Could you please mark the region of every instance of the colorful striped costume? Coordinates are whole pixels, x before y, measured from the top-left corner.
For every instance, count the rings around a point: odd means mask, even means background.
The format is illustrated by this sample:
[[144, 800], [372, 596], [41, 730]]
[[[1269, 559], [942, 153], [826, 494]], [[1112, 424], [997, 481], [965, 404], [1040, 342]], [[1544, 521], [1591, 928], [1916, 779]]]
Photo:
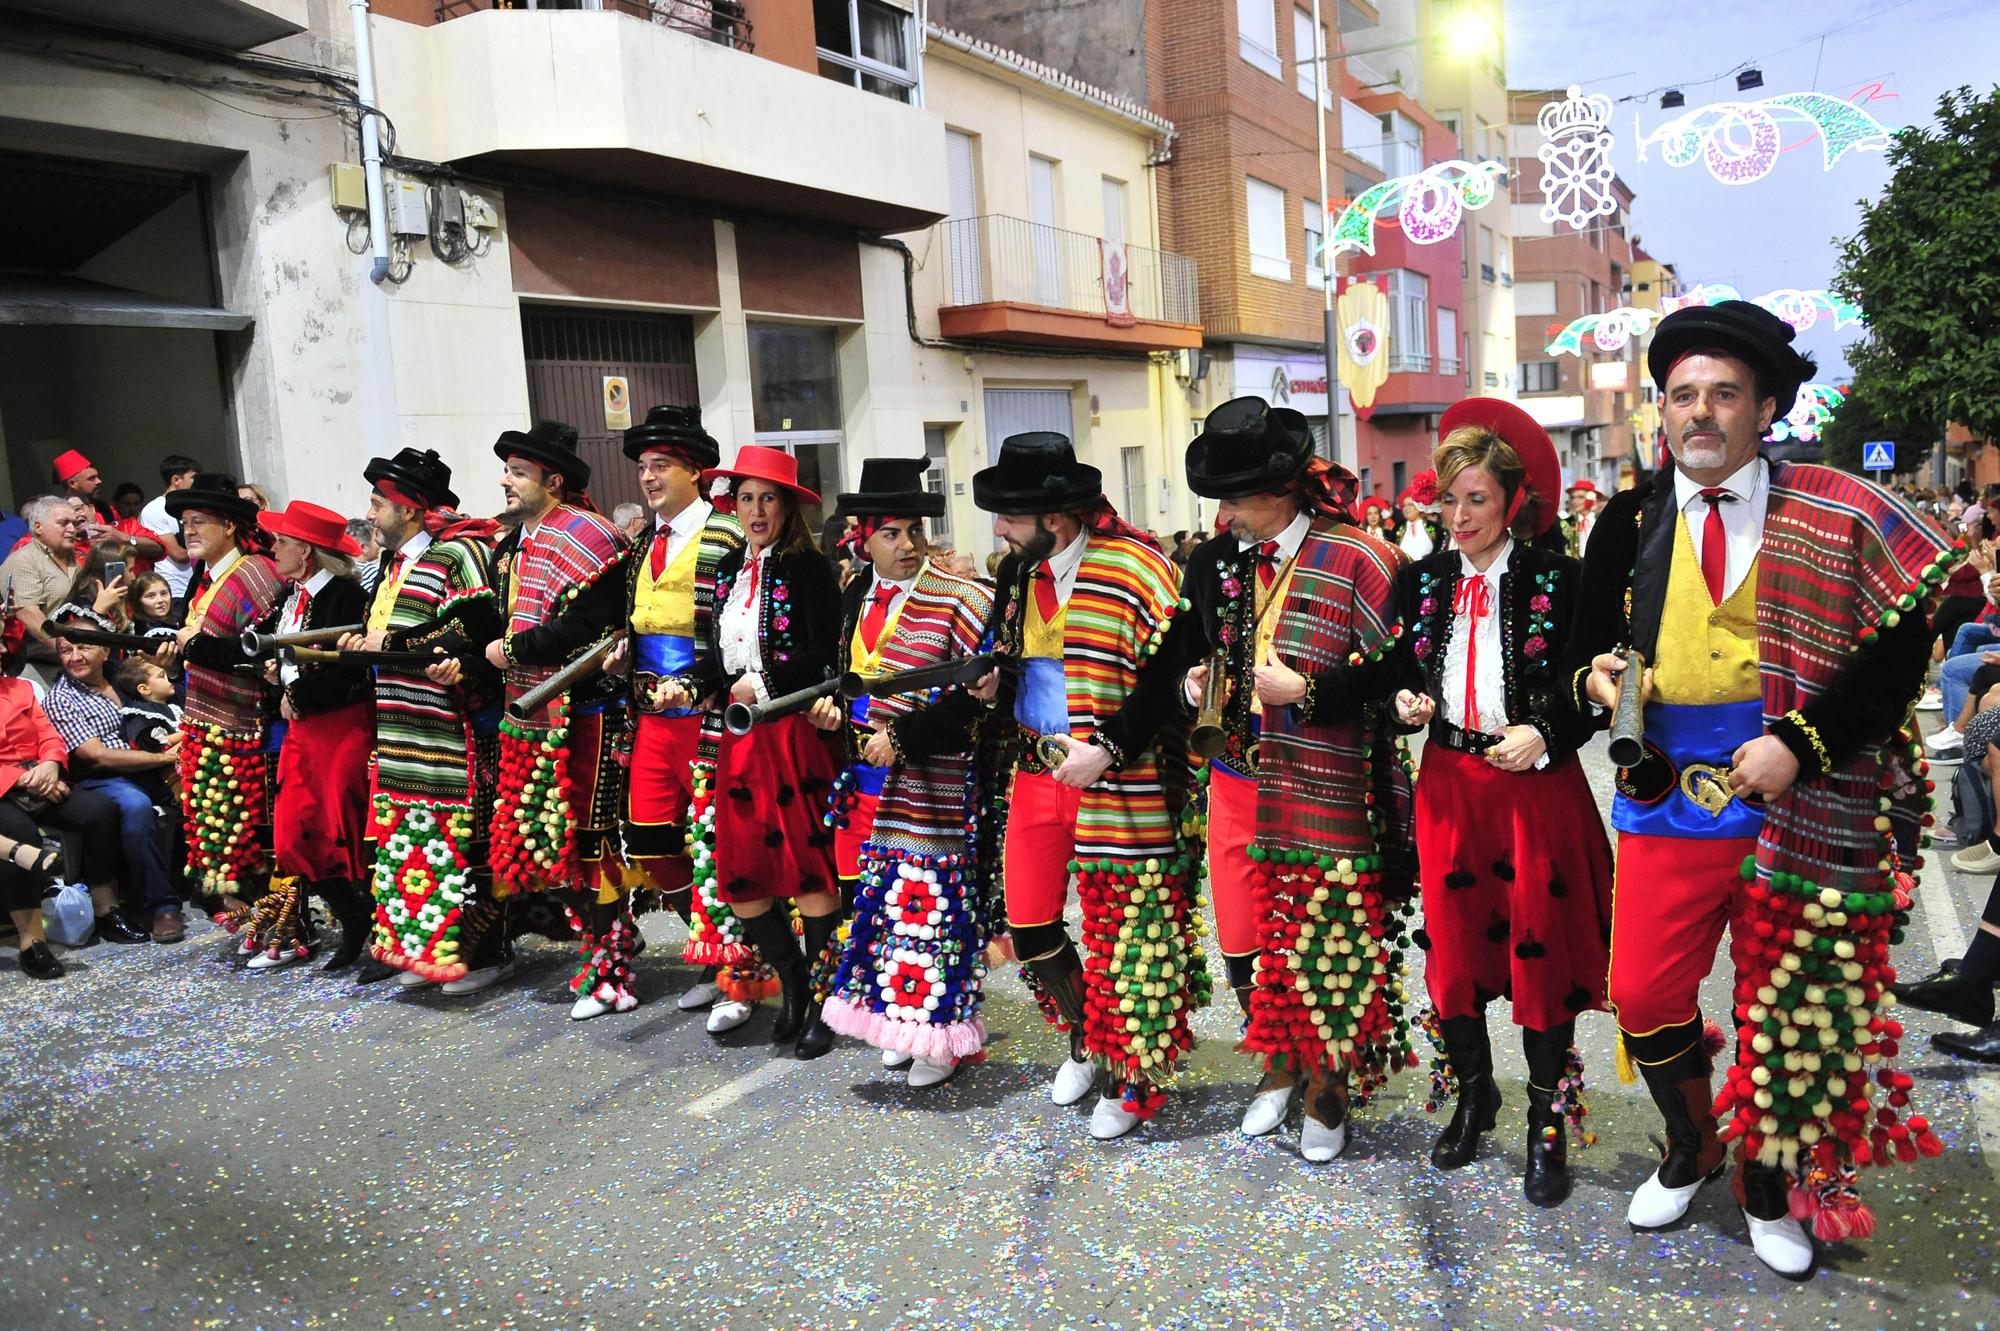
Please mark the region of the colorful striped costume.
[[1391, 730], [1387, 698], [1371, 697], [1353, 676], [1391, 652], [1401, 631], [1393, 611], [1392, 582], [1405, 557], [1354, 527], [1320, 521], [1301, 545], [1273, 637], [1276, 659], [1309, 679], [1308, 696], [1295, 706], [1267, 709], [1263, 719], [1255, 835], [1251, 848], [1262, 933], [1245, 1049], [1265, 1055], [1266, 1065], [1349, 1073], [1352, 1095], [1363, 1103], [1393, 1069], [1412, 1063], [1402, 987], [1403, 923], [1414, 886], [1414, 857], [1410, 845], [1411, 784], [1403, 745]]
[[[984, 951], [991, 923], [981, 867], [976, 859], [975, 782], [969, 718], [941, 723], [933, 713], [936, 691], [927, 696], [900, 695], [871, 699], [866, 706], [867, 728], [889, 727], [899, 756], [882, 783], [870, 833], [861, 845], [859, 881], [849, 935], [823, 1014], [828, 1026], [882, 1048], [913, 1053], [937, 1061], [975, 1056], [985, 1044], [979, 1013], [985, 973]], [[980, 651], [993, 598], [981, 584], [924, 566], [917, 575], [878, 651], [877, 670], [885, 674], [962, 659]]]
[[206, 893], [236, 895], [268, 873], [270, 819], [269, 764], [264, 752], [263, 681], [261, 673], [230, 668], [241, 661], [240, 636], [274, 614], [284, 589], [271, 560], [258, 553], [240, 553], [226, 560], [219, 579], [206, 575], [189, 600], [188, 623], [199, 626], [199, 639], [191, 639], [185, 652], [187, 684], [180, 763], [188, 873]]
[[[457, 687], [434, 684], [420, 671], [381, 666], [376, 673], [376, 734], [371, 805], [376, 854], [372, 881], [376, 925], [370, 951], [378, 961], [443, 982], [464, 976], [475, 936], [492, 910], [485, 849], [497, 764], [497, 746], [491, 732], [474, 725], [474, 716], [498, 700], [481, 695], [484, 682], [471, 673]], [[396, 589], [387, 622], [385, 648], [394, 651], [425, 651], [452, 633], [471, 643], [486, 641], [498, 627], [497, 599], [487, 577], [487, 539], [495, 529], [491, 522], [446, 516], [430, 546], [412, 563]]]

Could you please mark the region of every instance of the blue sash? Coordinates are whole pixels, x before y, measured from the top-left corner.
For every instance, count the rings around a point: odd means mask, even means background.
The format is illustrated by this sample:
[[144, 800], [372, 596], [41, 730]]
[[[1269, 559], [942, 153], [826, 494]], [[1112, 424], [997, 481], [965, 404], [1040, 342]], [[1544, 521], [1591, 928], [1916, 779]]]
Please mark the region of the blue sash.
[[1054, 658], [1031, 657], [1024, 660], [1022, 678], [1015, 702], [1015, 717], [1020, 724], [1040, 734], [1068, 735], [1070, 730], [1067, 694], [1062, 662]]
[[[1646, 802], [1620, 790], [1613, 801], [1612, 824], [1617, 831], [1689, 839], [1725, 839], [1758, 835], [1764, 818], [1762, 805], [1731, 798], [1718, 812], [1711, 812], [1690, 798], [1686, 788], [1698, 779], [1686, 776], [1691, 763], [1727, 769], [1738, 746], [1764, 734], [1762, 702], [1754, 700], [1722, 704], [1647, 704], [1644, 715], [1644, 740], [1651, 752], [1631, 776], [1634, 785], [1666, 789], [1658, 797]], [[1713, 779], [1702, 775], [1698, 780], [1713, 789]], [[1660, 768], [1662, 753], [1668, 768]]]

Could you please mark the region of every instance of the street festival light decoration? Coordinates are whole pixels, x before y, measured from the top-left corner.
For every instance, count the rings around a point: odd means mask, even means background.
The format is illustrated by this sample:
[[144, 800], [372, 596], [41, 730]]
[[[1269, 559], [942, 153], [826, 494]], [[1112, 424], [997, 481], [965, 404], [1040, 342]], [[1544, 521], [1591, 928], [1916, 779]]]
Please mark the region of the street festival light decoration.
[[1455, 159], [1436, 164], [1421, 172], [1389, 179], [1370, 187], [1341, 210], [1328, 243], [1333, 253], [1344, 251], [1375, 254], [1374, 232], [1381, 215], [1396, 207], [1395, 219], [1411, 242], [1427, 245], [1439, 243], [1457, 233], [1465, 209], [1482, 209], [1496, 197], [1498, 181], [1508, 172], [1505, 163], [1493, 159], [1476, 164]]
[[1818, 440], [1835, 413], [1845, 403], [1845, 389], [1816, 382], [1802, 386], [1794, 406], [1786, 416], [1773, 422], [1766, 438], [1774, 443], [1796, 438], [1804, 443]]
[[[1656, 320], [1679, 309], [1697, 305], [1711, 305], [1742, 298], [1734, 288], [1725, 284], [1700, 285], [1680, 297], [1664, 297], [1662, 311], [1624, 306], [1602, 314], [1584, 315], [1558, 328], [1546, 348], [1547, 355], [1584, 354], [1583, 339], [1588, 334], [1596, 348], [1609, 354], [1621, 350], [1634, 338], [1643, 336]], [[1840, 299], [1827, 289], [1804, 290], [1783, 287], [1755, 298], [1753, 303], [1770, 311], [1802, 333], [1818, 324], [1822, 307], [1833, 320], [1835, 330], [1863, 322], [1863, 312], [1857, 304]]]
[[1540, 215], [1545, 223], [1563, 222], [1574, 230], [1584, 230], [1594, 218], [1614, 213], [1618, 205], [1611, 186], [1615, 173], [1609, 157], [1615, 140], [1608, 128], [1613, 109], [1612, 99], [1602, 94], [1583, 95], [1579, 87], [1571, 85], [1564, 100], [1545, 103], [1537, 121], [1544, 141], [1537, 154], [1544, 167], [1539, 187], [1545, 199]]
[[[1716, 181], [1731, 185], [1751, 184], [1772, 172], [1781, 153], [1806, 146], [1816, 136], [1822, 144], [1822, 168], [1829, 170], [1848, 152], [1886, 149], [1892, 132], [1855, 102], [1816, 92], [1787, 93], [1753, 102], [1731, 101], [1710, 103], [1663, 123], [1647, 134], [1634, 116], [1638, 160], [1646, 161], [1648, 145], [1662, 144], [1662, 155], [1670, 166], [1685, 167], [1701, 160]], [[1787, 124], [1810, 128], [1788, 148], [1783, 143]], [[1854, 96], [1863, 102], [1881, 95], [1881, 84], [1872, 84]]]

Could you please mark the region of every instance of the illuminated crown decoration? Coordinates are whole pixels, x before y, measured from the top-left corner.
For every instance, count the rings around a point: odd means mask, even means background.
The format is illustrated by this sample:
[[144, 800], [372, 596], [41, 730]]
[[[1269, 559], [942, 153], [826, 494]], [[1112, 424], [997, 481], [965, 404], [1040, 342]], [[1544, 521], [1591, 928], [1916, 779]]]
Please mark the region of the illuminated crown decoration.
[[1608, 127], [1614, 105], [1604, 94], [1583, 95], [1579, 87], [1571, 86], [1564, 101], [1545, 103], [1536, 121], [1545, 141], [1537, 151], [1544, 168], [1539, 187], [1545, 200], [1540, 212], [1543, 222], [1563, 222], [1576, 231], [1585, 229], [1594, 218], [1616, 212], [1617, 202], [1611, 187], [1615, 172], [1608, 157], [1615, 140]]

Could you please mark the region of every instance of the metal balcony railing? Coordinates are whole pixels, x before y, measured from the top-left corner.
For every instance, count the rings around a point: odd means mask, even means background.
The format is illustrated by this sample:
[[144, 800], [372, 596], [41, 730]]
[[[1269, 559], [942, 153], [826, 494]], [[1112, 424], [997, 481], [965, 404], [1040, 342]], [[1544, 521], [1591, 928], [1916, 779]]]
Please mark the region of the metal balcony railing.
[[1427, 353], [1397, 353], [1392, 350], [1388, 363], [1388, 368], [1391, 373], [1430, 373], [1433, 358]]
[[[1104, 316], [1110, 314], [1105, 301], [1106, 245], [1100, 238], [1004, 215], [983, 215], [940, 223], [946, 260], [947, 306], [1010, 302]], [[1125, 243], [1129, 314], [1135, 319], [1186, 324], [1200, 323], [1195, 260], [1187, 256]]]
[[745, 52], [753, 50], [752, 25], [740, 0], [436, 0], [435, 17], [438, 22], [485, 10], [575, 10], [616, 12], [645, 19], [657, 25], [689, 33]]
[[1461, 364], [1458, 358], [1440, 356], [1437, 363], [1437, 372], [1442, 375], [1456, 377], [1461, 373]]

